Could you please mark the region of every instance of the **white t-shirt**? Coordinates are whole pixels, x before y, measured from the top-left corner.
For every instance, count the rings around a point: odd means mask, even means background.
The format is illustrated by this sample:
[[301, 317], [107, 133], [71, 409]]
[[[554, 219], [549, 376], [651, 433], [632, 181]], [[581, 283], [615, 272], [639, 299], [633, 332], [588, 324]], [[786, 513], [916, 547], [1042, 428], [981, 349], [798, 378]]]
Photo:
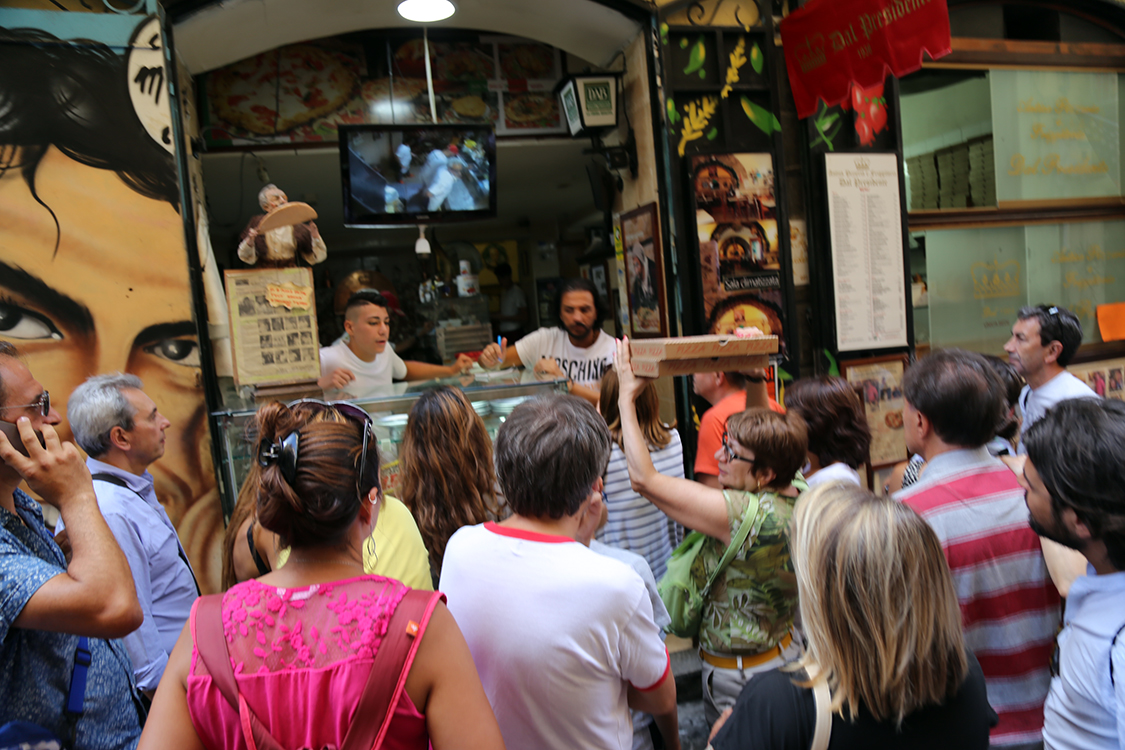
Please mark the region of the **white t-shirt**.
[[808, 485], [810, 489], [820, 484], [836, 480], [843, 481], [859, 486], [863, 486], [859, 473], [854, 469], [842, 462], [835, 462], [817, 471], [806, 479]]
[[[508, 316], [513, 316], [517, 314], [519, 310], [527, 307], [526, 295], [520, 286], [514, 285], [504, 292], [501, 297], [500, 308], [501, 315]], [[501, 332], [517, 330], [521, 328], [521, 323], [514, 321], [501, 321], [498, 328]]]
[[321, 374], [325, 375], [337, 369], [346, 368], [355, 375], [355, 379], [342, 390], [357, 395], [361, 395], [380, 386], [390, 385], [394, 379], [403, 380], [406, 376], [407, 372], [405, 363], [393, 350], [388, 343], [383, 353], [377, 355], [372, 362], [365, 362], [355, 355], [346, 343], [341, 340], [328, 347], [320, 348]]
[[589, 348], [574, 347], [564, 329], [556, 327], [540, 329], [524, 337], [514, 345], [524, 367], [531, 370], [540, 358], [545, 356], [554, 358], [565, 375], [579, 385], [597, 387], [604, 373], [612, 367], [616, 346], [615, 339], [599, 330], [598, 336]]
[[572, 539], [520, 531], [488, 523], [459, 529], [449, 541], [444, 555], [439, 588], [448, 596], [448, 606], [466, 640], [507, 747], [563, 750], [584, 749], [627, 750], [632, 747], [633, 730], [627, 703], [627, 684], [652, 689], [670, 676], [670, 664], [643, 580], [627, 564], [599, 555]]
[[1068, 372], [1064, 371], [1033, 391], [1028, 384], [1024, 386], [1019, 397], [1019, 403], [1023, 416], [1021, 427], [1020, 453], [1026, 452], [1022, 442], [1022, 436], [1030, 426], [1043, 417], [1046, 411], [1061, 401], [1076, 398], [1098, 398], [1097, 394], [1082, 381]]

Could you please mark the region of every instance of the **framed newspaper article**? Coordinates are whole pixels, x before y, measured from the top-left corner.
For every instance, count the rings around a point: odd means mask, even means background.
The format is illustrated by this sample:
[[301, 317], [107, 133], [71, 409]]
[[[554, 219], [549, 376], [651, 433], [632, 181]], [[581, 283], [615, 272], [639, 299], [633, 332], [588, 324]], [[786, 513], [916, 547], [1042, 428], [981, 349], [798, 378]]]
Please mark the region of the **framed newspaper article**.
[[317, 380], [320, 374], [319, 352], [312, 272], [309, 268], [227, 270], [225, 276], [233, 350], [234, 378], [236, 385], [270, 386], [294, 384]]

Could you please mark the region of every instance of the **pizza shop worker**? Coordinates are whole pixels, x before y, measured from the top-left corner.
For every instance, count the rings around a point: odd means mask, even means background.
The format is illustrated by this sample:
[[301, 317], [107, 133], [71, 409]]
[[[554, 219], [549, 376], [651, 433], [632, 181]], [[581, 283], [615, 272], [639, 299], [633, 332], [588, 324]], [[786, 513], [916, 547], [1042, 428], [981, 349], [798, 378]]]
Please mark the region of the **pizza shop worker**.
[[260, 233], [257, 228], [268, 212], [289, 202], [285, 193], [274, 184], [268, 184], [259, 193], [259, 203], [265, 213], [252, 217], [242, 234], [237, 253], [240, 259], [247, 264], [263, 268], [280, 268], [317, 264], [325, 260], [327, 255], [326, 247], [314, 222], [280, 227]]
[[464, 373], [472, 367], [473, 361], [464, 354], [460, 354], [455, 362], [448, 367], [420, 362], [402, 360], [388, 344], [390, 333], [390, 313], [388, 300], [379, 292], [372, 289], [361, 289], [350, 296], [346, 304], [344, 327], [348, 337], [320, 350], [321, 374], [317, 385], [325, 391], [345, 390], [352, 394], [362, 395], [377, 387], [391, 384], [393, 380], [418, 380], [449, 377]]
[[519, 340], [514, 346], [508, 347], [506, 338], [501, 338], [501, 345], [491, 344], [482, 351], [479, 361], [483, 367], [511, 367], [519, 365], [530, 368], [540, 377], [567, 377], [569, 392], [582, 397], [597, 405], [602, 375], [612, 367], [616, 340], [600, 329], [606, 314], [599, 301], [596, 287], [588, 279], [574, 278], [563, 283], [555, 300], [554, 311], [560, 327], [543, 327]]

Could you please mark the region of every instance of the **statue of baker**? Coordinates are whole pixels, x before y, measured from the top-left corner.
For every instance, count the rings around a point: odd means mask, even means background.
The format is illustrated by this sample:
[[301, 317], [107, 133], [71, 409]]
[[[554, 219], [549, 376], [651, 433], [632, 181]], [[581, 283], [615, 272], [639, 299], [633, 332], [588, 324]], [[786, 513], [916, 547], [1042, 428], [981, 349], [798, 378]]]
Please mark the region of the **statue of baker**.
[[325, 260], [327, 253], [326, 247], [313, 220], [317, 213], [308, 204], [297, 202], [290, 203], [284, 191], [273, 184], [268, 184], [259, 193], [259, 203], [265, 213], [253, 217], [241, 234], [241, 241], [238, 247], [238, 257], [247, 264], [263, 268], [282, 268], [316, 264]]

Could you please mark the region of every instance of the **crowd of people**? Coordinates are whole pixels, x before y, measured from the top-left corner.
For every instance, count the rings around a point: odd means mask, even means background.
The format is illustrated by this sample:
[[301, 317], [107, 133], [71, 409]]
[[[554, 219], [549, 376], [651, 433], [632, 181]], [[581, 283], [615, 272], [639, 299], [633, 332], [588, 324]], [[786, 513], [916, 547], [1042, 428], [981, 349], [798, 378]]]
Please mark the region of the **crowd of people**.
[[[1119, 748], [1125, 735], [1125, 495], [1125, 403], [1098, 398], [1066, 370], [1083, 336], [1076, 316], [1057, 305], [1023, 308], [1014, 324], [1007, 363], [958, 349], [933, 351], [905, 370], [903, 428], [911, 458], [891, 479], [893, 494], [864, 489], [871, 437], [860, 396], [842, 377], [823, 376], [790, 383], [780, 405], [767, 394], [764, 372], [697, 374], [694, 391], [713, 405], [700, 418], [693, 480], [685, 477], [684, 446], [675, 425], [662, 421], [656, 382], [632, 373], [629, 344], [603, 334], [597, 290], [577, 279], [563, 286], [556, 305], [561, 326], [489, 347], [480, 358], [488, 366], [521, 364], [567, 380], [569, 393], [529, 400], [512, 411], [493, 442], [463, 392], [447, 385], [424, 391], [412, 408], [400, 452], [402, 480], [393, 497], [379, 485], [380, 457], [370, 415], [350, 402], [307, 399], [261, 406], [250, 437], [254, 459], [227, 529], [221, 595], [203, 596], [147, 470], [162, 457], [168, 421], [134, 375], [92, 376], [69, 397], [66, 419], [86, 458], [55, 432], [62, 418], [12, 345], [0, 342], [0, 666], [0, 748], [47, 739], [72, 748], [394, 747], [399, 748], [680, 748], [676, 687], [665, 639], [673, 621], [661, 593], [688, 528], [699, 541], [690, 572], [700, 591], [696, 645], [713, 748]], [[391, 376], [408, 376], [385, 352], [386, 305], [368, 289], [348, 305], [351, 339]], [[325, 385], [345, 385], [359, 374], [344, 366], [325, 372]], [[20, 481], [60, 514], [53, 530]]]

